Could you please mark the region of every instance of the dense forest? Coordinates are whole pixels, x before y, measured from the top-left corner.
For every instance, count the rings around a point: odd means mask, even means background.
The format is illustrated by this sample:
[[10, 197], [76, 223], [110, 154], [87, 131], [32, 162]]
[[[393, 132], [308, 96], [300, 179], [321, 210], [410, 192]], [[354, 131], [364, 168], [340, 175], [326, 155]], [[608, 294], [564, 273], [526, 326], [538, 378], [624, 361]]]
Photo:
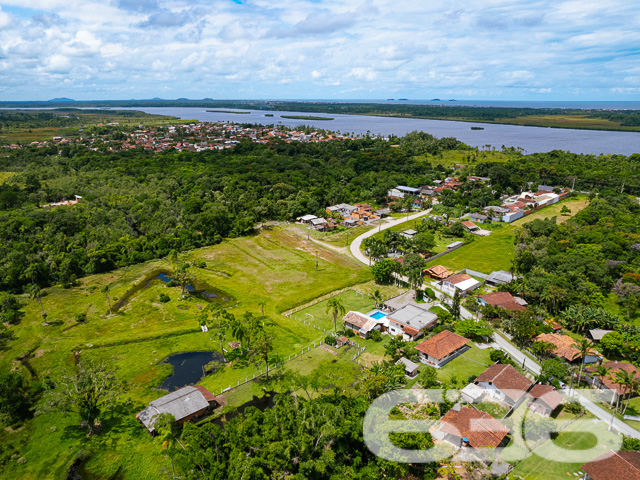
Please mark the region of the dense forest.
[[[369, 202], [378, 206], [385, 204], [388, 189], [400, 184], [418, 187], [454, 173], [438, 163], [438, 155], [451, 149], [465, 152], [470, 167], [457, 172], [462, 178], [472, 173], [492, 178], [492, 188], [471, 185], [442, 198], [443, 205], [474, 209], [500, 203], [499, 196], [529, 187], [527, 182], [571, 186], [575, 180], [577, 189], [612, 188], [640, 192], [639, 157], [576, 155], [560, 151], [524, 156], [515, 151], [508, 163], [482, 163], [476, 151], [451, 138], [436, 139], [430, 135], [416, 132], [390, 142], [368, 138], [341, 142], [303, 143], [274, 140], [266, 145], [243, 141], [232, 149], [185, 152], [152, 153], [140, 148], [117, 152], [95, 152], [83, 146], [11, 149], [0, 160], [0, 170], [15, 173], [0, 186], [0, 269], [0, 289], [19, 292], [28, 285], [72, 284], [76, 278], [167, 255], [173, 249], [184, 250], [217, 243], [223, 238], [247, 234], [262, 220], [291, 220], [308, 213], [323, 215], [325, 206], [342, 202]], [[81, 203], [72, 207], [36, 208], [41, 204], [81, 195]]]

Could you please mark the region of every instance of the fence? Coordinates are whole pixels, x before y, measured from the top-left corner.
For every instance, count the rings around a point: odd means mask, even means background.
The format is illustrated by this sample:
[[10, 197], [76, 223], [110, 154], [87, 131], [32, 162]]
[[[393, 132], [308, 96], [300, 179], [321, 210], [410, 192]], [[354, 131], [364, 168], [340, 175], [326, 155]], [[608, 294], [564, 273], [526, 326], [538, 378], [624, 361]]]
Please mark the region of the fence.
[[309, 352], [311, 348], [316, 348], [320, 347], [324, 343], [321, 341], [317, 343], [313, 343], [313, 347], [310, 346], [304, 347], [301, 349], [300, 353], [293, 353], [288, 356], [287, 359], [275, 364], [271, 369], [265, 370], [261, 369], [259, 373], [255, 372], [253, 373], [251, 378], [245, 376], [245, 381], [241, 382], [242, 381], [238, 380], [235, 386], [230, 385], [226, 388], [221, 389], [220, 394], [226, 393], [247, 383], [259, 378], [264, 375], [268, 372], [273, 372], [287, 363]]
[[425, 262], [429, 262], [436, 259], [441, 257], [464, 246], [465, 245], [458, 245], [454, 247], [446, 250], [445, 251], [435, 255], [426, 259], [425, 258]]
[[489, 275], [479, 272], [469, 269], [464, 269], [459, 273], [464, 273], [481, 278], [486, 280], [489, 276]]
[[331, 292], [315, 299], [303, 305], [297, 307], [287, 312], [284, 312], [283, 315], [289, 318], [293, 314], [305, 309], [318, 303], [345, 292], [349, 290], [354, 290], [357, 294], [364, 295], [364, 293], [351, 286], [352, 287], [346, 287], [342, 289]]

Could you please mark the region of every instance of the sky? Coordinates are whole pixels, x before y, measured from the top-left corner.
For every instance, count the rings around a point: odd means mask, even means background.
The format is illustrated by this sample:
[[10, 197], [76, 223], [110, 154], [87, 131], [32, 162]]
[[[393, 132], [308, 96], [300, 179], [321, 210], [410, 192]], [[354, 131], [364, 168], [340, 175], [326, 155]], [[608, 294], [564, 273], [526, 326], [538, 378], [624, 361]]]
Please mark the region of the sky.
[[640, 100], [640, 1], [636, 0], [340, 0], [268, 0], [205, 0], [183, 1], [143, 0], [0, 0], [0, 100], [46, 100], [63, 96], [78, 100], [167, 98], [260, 99], [410, 99], [565, 100]]

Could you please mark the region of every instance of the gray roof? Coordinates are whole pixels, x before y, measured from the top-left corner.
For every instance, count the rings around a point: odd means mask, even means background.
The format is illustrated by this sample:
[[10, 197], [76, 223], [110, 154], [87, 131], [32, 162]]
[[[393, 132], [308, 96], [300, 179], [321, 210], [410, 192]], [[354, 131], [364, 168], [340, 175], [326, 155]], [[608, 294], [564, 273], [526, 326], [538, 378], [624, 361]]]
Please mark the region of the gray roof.
[[502, 284], [512, 282], [510, 281], [514, 280], [518, 278], [516, 276], [506, 271], [501, 270], [499, 271], [494, 271], [487, 277], [486, 281], [492, 283]]
[[402, 363], [405, 367], [405, 371], [412, 372], [416, 370], [419, 366], [415, 363], [411, 361], [404, 357], [401, 357], [396, 364]]
[[492, 211], [498, 213], [510, 213], [508, 212], [512, 211], [507, 208], [496, 206], [488, 206], [483, 209], [486, 211]]
[[301, 217], [300, 216], [300, 220], [305, 221], [309, 221], [313, 219], [318, 218], [314, 215], [308, 214], [309, 215], [305, 215]]
[[327, 221], [323, 218], [314, 218], [316, 219], [312, 219], [311, 222], [313, 225], [317, 225], [325, 223]]
[[404, 191], [414, 193], [420, 191], [418, 190], [420, 189], [411, 187], [399, 185], [399, 186], [396, 187], [397, 190]]
[[417, 231], [412, 229], [409, 229], [402, 232], [403, 233], [407, 235], [411, 235], [412, 236], [417, 234], [418, 233]]
[[154, 431], [153, 422], [156, 415], [164, 413], [170, 413], [178, 421], [196, 413], [208, 407], [209, 403], [205, 398], [202, 392], [193, 386], [187, 386], [151, 402], [148, 407], [138, 414], [137, 417], [150, 431]]
[[459, 241], [455, 241], [448, 245], [447, 244], [447, 249], [453, 248], [458, 246], [459, 245], [463, 245], [463, 242]]
[[405, 293], [395, 297], [389, 299], [384, 302], [384, 306], [389, 309], [394, 310], [398, 310], [407, 305], [417, 305], [414, 298], [414, 291], [409, 291]]
[[437, 321], [437, 315], [429, 311], [413, 305], [407, 305], [391, 314], [388, 314], [387, 317], [389, 320], [398, 322], [402, 324], [418, 330], [422, 329]]
[[375, 211], [375, 213], [379, 215], [383, 214], [387, 214], [391, 213], [391, 209], [387, 208], [382, 208]]
[[589, 331], [591, 336], [593, 340], [600, 341], [607, 334], [612, 332], [612, 330], [594, 329], [590, 330]]

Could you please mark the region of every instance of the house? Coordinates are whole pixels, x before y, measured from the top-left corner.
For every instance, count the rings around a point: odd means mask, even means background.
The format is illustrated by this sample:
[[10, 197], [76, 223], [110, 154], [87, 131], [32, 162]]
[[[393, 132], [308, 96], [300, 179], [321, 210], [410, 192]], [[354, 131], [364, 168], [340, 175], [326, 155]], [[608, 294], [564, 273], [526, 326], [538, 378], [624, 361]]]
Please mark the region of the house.
[[403, 193], [407, 195], [417, 195], [421, 189], [405, 186], [400, 185], [395, 187], [397, 191], [398, 190]]
[[419, 191], [419, 195], [423, 197], [435, 197], [436, 193], [433, 188], [432, 188], [428, 186], [424, 186], [426, 187], [422, 187]]
[[592, 329], [593, 330], [589, 330], [589, 334], [594, 342], [600, 342], [605, 335], [612, 332], [612, 330]]
[[349, 311], [342, 319], [344, 323], [344, 327], [352, 330], [362, 338], [368, 338], [371, 331], [375, 329], [378, 330], [383, 331], [384, 322], [379, 321], [374, 318], [357, 311]]
[[479, 227], [472, 222], [467, 220], [468, 221], [463, 221], [461, 222], [467, 231], [472, 232], [479, 230]]
[[515, 405], [529, 389], [533, 383], [512, 366], [504, 364], [494, 364], [489, 367], [475, 379], [473, 383], [477, 385], [485, 391], [485, 394], [501, 401], [511, 406]]
[[327, 223], [326, 219], [322, 218], [316, 218], [310, 220], [309, 223], [312, 227], [318, 230], [320, 230], [323, 228], [323, 224]]
[[624, 370], [631, 374], [635, 372], [634, 378], [640, 379], [640, 372], [633, 364], [626, 362], [608, 361], [601, 364], [606, 368], [610, 368], [609, 376], [600, 379], [596, 374], [596, 367], [592, 366], [585, 369], [587, 381], [598, 388], [607, 391], [612, 397], [611, 404], [617, 402], [618, 396], [627, 394], [628, 390], [626, 386], [621, 386], [609, 378], [611, 376], [615, 378], [615, 373]]
[[409, 230], [402, 231], [400, 235], [405, 236], [403, 237], [411, 239], [418, 233], [417, 231], [412, 229], [407, 229]]
[[433, 432], [434, 439], [447, 441], [457, 447], [469, 447], [475, 449], [486, 447], [494, 449], [508, 444], [508, 439], [507, 437], [510, 429], [494, 418], [488, 413], [467, 407], [463, 407], [458, 410], [452, 408], [440, 421], [440, 427]]
[[418, 373], [418, 365], [402, 356], [396, 363], [396, 365], [400, 364], [404, 365], [405, 375], [410, 378], [414, 378]]
[[474, 279], [469, 274], [457, 274], [440, 281], [439, 283], [444, 291], [448, 294], [452, 296], [454, 295], [456, 290], [459, 291], [460, 295], [464, 296], [471, 291], [481, 286], [482, 283]]
[[348, 340], [345, 336], [341, 336], [341, 337], [336, 338], [336, 344], [337, 348], [339, 348], [343, 346], [348, 344], [349, 341]]
[[375, 210], [375, 212], [374, 213], [381, 218], [388, 216], [392, 212], [391, 209], [387, 208], [380, 208], [382, 209]]
[[329, 213], [335, 213], [340, 215], [343, 217], [349, 216], [352, 212], [358, 210], [358, 207], [348, 204], [339, 204], [327, 207], [326, 210]]
[[389, 189], [387, 196], [391, 199], [400, 199], [404, 198], [405, 194], [399, 190], [395, 188], [390, 190]]
[[563, 403], [563, 396], [550, 385], [537, 384], [527, 393], [528, 407], [531, 411], [543, 416], [549, 417], [557, 407]]
[[507, 310], [514, 310], [519, 311], [527, 309], [519, 303], [509, 292], [494, 292], [489, 294], [479, 295], [477, 297], [478, 304], [485, 306], [489, 305], [497, 308], [501, 308]]
[[167, 413], [171, 414], [179, 424], [201, 417], [208, 413], [218, 405], [214, 395], [201, 385], [194, 386], [186, 386], [149, 403], [149, 406], [137, 414], [136, 417], [146, 428], [152, 436], [155, 432], [154, 426], [155, 417], [160, 414]]
[[413, 341], [421, 336], [424, 330], [433, 328], [437, 322], [437, 315], [429, 311], [414, 305], [407, 305], [392, 313], [386, 315], [388, 322], [388, 330], [390, 335], [402, 335], [405, 341]]
[[614, 479], [635, 480], [640, 480], [640, 452], [634, 451], [614, 451], [612, 450], [581, 466], [581, 468], [585, 473], [582, 480], [610, 480]]
[[303, 223], [310, 224], [312, 220], [313, 220], [319, 217], [309, 214], [298, 218], [297, 220]]
[[450, 271], [445, 267], [441, 265], [435, 265], [437, 266], [430, 267], [424, 270], [424, 274], [429, 277], [438, 280], [442, 280], [453, 275], [455, 273]]
[[419, 357], [421, 362], [438, 368], [444, 365], [468, 349], [467, 344], [470, 340], [449, 331], [449, 330], [445, 330], [414, 347], [419, 351]]
[[499, 271], [494, 271], [489, 275], [485, 281], [485, 284], [496, 287], [500, 285], [505, 284], [517, 279], [518, 277], [506, 271], [501, 270]]
[[480, 402], [486, 393], [485, 390], [474, 383], [470, 383], [460, 391], [461, 397], [466, 402], [471, 404]]
[[[569, 336], [556, 333], [544, 333], [535, 337], [534, 341], [548, 342], [554, 345], [554, 349], [551, 353], [559, 358], [563, 358], [570, 362], [581, 359], [579, 349], [573, 346], [578, 342]], [[591, 350], [590, 354], [585, 356], [584, 363], [594, 363], [598, 360], [597, 352]]]
[[476, 213], [472, 213], [468, 216], [470, 217], [472, 221], [475, 221], [479, 223], [483, 223], [487, 222], [488, 218], [488, 216], [483, 214]]

